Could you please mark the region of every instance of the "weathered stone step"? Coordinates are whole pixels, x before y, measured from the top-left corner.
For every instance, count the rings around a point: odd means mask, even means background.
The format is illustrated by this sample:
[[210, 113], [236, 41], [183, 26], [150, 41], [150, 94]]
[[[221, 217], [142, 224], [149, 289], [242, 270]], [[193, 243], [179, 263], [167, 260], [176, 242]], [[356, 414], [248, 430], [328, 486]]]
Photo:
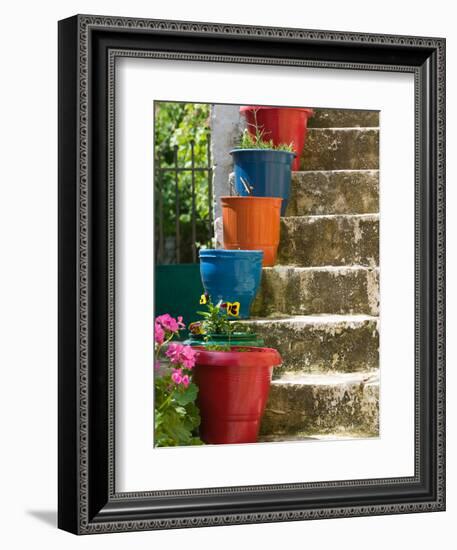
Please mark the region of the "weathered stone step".
[[281, 235], [278, 258], [278, 263], [284, 265], [313, 266], [321, 266], [362, 265], [374, 267], [379, 265], [379, 214], [361, 214], [359, 215], [334, 215], [286, 217], [281, 219]]
[[356, 314], [378, 315], [379, 283], [379, 270], [375, 268], [368, 268], [359, 266], [341, 267], [313, 267], [276, 266], [263, 268], [260, 288], [251, 310], [253, 317], [266, 317], [290, 315], [343, 314]]
[[308, 131], [308, 136], [301, 159], [301, 170], [374, 169], [379, 169], [379, 128], [313, 128]]
[[291, 372], [314, 373], [337, 372], [352, 372], [371, 371], [379, 367], [379, 346], [378, 317], [363, 315], [320, 315], [316, 316], [297, 316], [279, 319], [256, 319], [245, 322], [263, 338], [267, 347], [276, 348], [280, 353], [284, 363], [280, 366], [274, 369], [273, 378], [279, 378]]
[[335, 109], [323, 109], [319, 108], [314, 110], [314, 116], [308, 120], [308, 128], [336, 128], [359, 127], [379, 127], [379, 111], [367, 110]]
[[258, 436], [258, 442], [276, 442], [299, 441], [307, 440], [308, 441], [345, 441], [357, 439], [363, 439], [378, 438], [380, 433], [370, 433], [362, 430], [356, 431], [342, 428], [337, 430], [324, 430], [323, 432], [315, 431], [310, 432], [306, 431], [299, 431], [292, 434], [284, 434], [262, 435]]
[[292, 173], [291, 190], [286, 216], [341, 214], [354, 214], [375, 213], [379, 211], [379, 170], [329, 170], [327, 171], [301, 171]]
[[[379, 170], [312, 170], [308, 171], [296, 171], [292, 172], [290, 195], [286, 217], [308, 215], [351, 214], [378, 213], [379, 209]], [[234, 172], [229, 174], [229, 184], [232, 194], [234, 194]]]
[[272, 381], [270, 392], [261, 428], [261, 435], [268, 436], [305, 432], [309, 434], [342, 431], [362, 432], [370, 436], [379, 435], [379, 370], [367, 373], [289, 375]]

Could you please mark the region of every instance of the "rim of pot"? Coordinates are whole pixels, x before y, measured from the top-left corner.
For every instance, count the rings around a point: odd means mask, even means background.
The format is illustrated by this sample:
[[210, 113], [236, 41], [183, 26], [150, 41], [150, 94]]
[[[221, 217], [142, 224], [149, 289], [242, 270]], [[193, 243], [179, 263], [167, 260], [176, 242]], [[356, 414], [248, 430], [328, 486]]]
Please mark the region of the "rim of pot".
[[313, 116], [315, 111], [311, 108], [290, 107], [284, 106], [286, 107], [276, 106], [260, 106], [250, 105], [248, 106], [240, 106], [240, 112], [243, 112], [255, 110], [289, 110], [302, 111], [307, 112], [309, 116]]
[[220, 199], [221, 201], [228, 200], [240, 200], [238, 199], [247, 200], [245, 199], [251, 200], [256, 199], [254, 200], [267, 201], [281, 201], [285, 200], [281, 197], [270, 197], [250, 195], [242, 196], [237, 196], [233, 195], [235, 196], [221, 196]]
[[[212, 366], [216, 367], [221, 366], [239, 366], [246, 363], [246, 359], [253, 356], [253, 354], [257, 356], [253, 366], [275, 367], [282, 364], [282, 360], [281, 356], [277, 350], [273, 348], [266, 347], [242, 346], [235, 346], [231, 349], [226, 351], [218, 351], [208, 350], [203, 346], [192, 346], [197, 351], [196, 362], [196, 366]], [[234, 355], [240, 362], [233, 363]]]
[[232, 249], [205, 249], [199, 251], [199, 256], [206, 256], [217, 255], [221, 256], [244, 255], [256, 255], [263, 256], [264, 253], [263, 250], [254, 250]]
[[[228, 333], [223, 334], [217, 333], [207, 333], [209, 334], [201, 335], [195, 335], [191, 334], [190, 336], [194, 337], [195, 338], [202, 339], [206, 336], [207, 336], [211, 338], [223, 338], [228, 339]], [[243, 337], [250, 338], [256, 338], [257, 334], [256, 333], [252, 333], [234, 332], [231, 337], [232, 339], [237, 338]], [[243, 347], [245, 346], [240, 346]]]
[[296, 158], [297, 154], [294, 152], [283, 150], [274, 149], [266, 148], [236, 148], [229, 151], [229, 154], [232, 155], [235, 153], [240, 152], [251, 152], [272, 153], [278, 153], [291, 155]]

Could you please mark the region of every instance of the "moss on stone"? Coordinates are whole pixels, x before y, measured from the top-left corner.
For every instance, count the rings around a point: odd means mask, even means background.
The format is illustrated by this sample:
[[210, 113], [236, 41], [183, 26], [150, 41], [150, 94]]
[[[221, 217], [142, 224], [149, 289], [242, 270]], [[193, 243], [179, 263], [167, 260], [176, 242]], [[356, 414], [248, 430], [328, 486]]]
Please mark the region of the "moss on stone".
[[365, 379], [349, 374], [347, 380], [340, 380], [336, 383], [332, 383], [332, 378], [328, 376], [326, 382], [316, 383], [311, 374], [286, 383], [284, 379], [272, 383], [268, 402], [262, 422], [261, 434], [281, 434], [302, 432], [315, 433], [322, 433], [342, 429], [352, 431], [361, 431], [368, 434], [375, 435], [379, 433], [379, 384], [377, 380], [371, 380], [368, 373]]
[[350, 170], [346, 171], [328, 171], [292, 172], [291, 191], [286, 216], [342, 214], [354, 214], [375, 213], [379, 211], [379, 172], [375, 170], [365, 170], [361, 171]]
[[353, 128], [349, 129], [327, 128], [317, 128], [309, 130], [308, 136], [301, 159], [301, 170], [342, 170], [379, 169], [379, 130], [371, 128]]
[[373, 267], [379, 266], [379, 214], [365, 214], [362, 215], [304, 216], [281, 218], [281, 233], [278, 257], [278, 263], [283, 265], [308, 266], [342, 266], [359, 265]]

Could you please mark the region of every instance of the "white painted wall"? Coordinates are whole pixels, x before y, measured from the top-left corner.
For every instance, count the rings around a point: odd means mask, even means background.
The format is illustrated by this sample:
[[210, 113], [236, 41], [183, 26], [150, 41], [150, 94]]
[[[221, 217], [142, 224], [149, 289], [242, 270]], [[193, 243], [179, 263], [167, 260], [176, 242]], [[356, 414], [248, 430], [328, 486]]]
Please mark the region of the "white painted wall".
[[48, 0], [28, 1], [4, 4], [2, 14], [2, 39], [1, 135], [2, 145], [0, 219], [2, 265], [0, 286], [2, 394], [0, 401], [1, 435], [1, 538], [3, 548], [97, 548], [124, 549], [127, 544], [139, 548], [223, 549], [256, 547], [277, 549], [288, 545], [299, 548], [378, 549], [406, 547], [415, 549], [450, 548], [455, 537], [455, 520], [457, 509], [457, 400], [453, 398], [457, 388], [456, 316], [452, 315], [456, 307], [457, 253], [453, 237], [457, 232], [456, 155], [450, 153], [448, 163], [448, 282], [448, 335], [448, 509], [447, 513], [364, 518], [116, 535], [102, 535], [80, 539], [55, 529], [56, 488], [56, 397], [57, 217], [57, 164], [57, 20], [75, 13], [85, 13], [301, 27], [323, 29], [440, 36], [448, 37], [448, 150], [453, 153], [457, 148], [453, 124], [456, 120], [457, 72], [457, 38], [455, 32], [453, 2], [442, 0], [432, 2], [421, 0], [371, 2], [354, 0], [305, 3], [301, 0], [283, 0], [280, 4], [237, 0], [226, 2], [177, 0], [167, 3], [155, 3], [145, 0], [105, 0], [52, 2]]
[[240, 116], [238, 105], [213, 104], [211, 108], [211, 150], [213, 170], [213, 194], [216, 199], [214, 203], [214, 214], [213, 219], [219, 218], [222, 214], [219, 197], [226, 195], [230, 195], [229, 176], [233, 169], [233, 161], [229, 151], [238, 144], [243, 127], [243, 117]]

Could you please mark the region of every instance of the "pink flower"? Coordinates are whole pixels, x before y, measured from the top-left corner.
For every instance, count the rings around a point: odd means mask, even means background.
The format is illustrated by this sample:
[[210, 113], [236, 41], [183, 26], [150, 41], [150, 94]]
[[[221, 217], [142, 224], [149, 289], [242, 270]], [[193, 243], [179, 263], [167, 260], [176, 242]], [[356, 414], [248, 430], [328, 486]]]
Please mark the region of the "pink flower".
[[195, 359], [196, 351], [189, 346], [184, 345], [179, 343], [171, 343], [168, 348], [166, 352], [166, 356], [170, 359], [171, 363], [184, 365], [182, 366], [187, 369], [192, 369], [195, 364]]
[[168, 347], [167, 352], [166, 350], [166, 355], [170, 360], [171, 362], [176, 364], [181, 362], [180, 361], [181, 353], [184, 347], [186, 347], [182, 344], [178, 343], [171, 343]]
[[155, 342], [160, 345], [163, 344], [165, 335], [164, 331], [162, 327], [159, 323], [156, 322], [155, 325], [154, 334], [155, 338]]
[[183, 385], [187, 388], [190, 382], [190, 379], [188, 375], [184, 375], [181, 381]]
[[184, 328], [186, 328], [180, 315], [177, 320], [168, 314], [164, 314], [159, 316], [155, 320], [155, 324], [161, 326], [164, 331], [175, 333]]
[[177, 322], [180, 330], [185, 328], [185, 325], [183, 321], [183, 317], [182, 316], [178, 316], [177, 318]]
[[173, 374], [172, 372], [171, 378], [176, 384], [180, 384], [183, 380], [182, 373], [181, 369], [173, 369]]
[[196, 351], [190, 346], [184, 346], [184, 348], [181, 354], [181, 361], [184, 367], [189, 370], [193, 368], [195, 364]]

